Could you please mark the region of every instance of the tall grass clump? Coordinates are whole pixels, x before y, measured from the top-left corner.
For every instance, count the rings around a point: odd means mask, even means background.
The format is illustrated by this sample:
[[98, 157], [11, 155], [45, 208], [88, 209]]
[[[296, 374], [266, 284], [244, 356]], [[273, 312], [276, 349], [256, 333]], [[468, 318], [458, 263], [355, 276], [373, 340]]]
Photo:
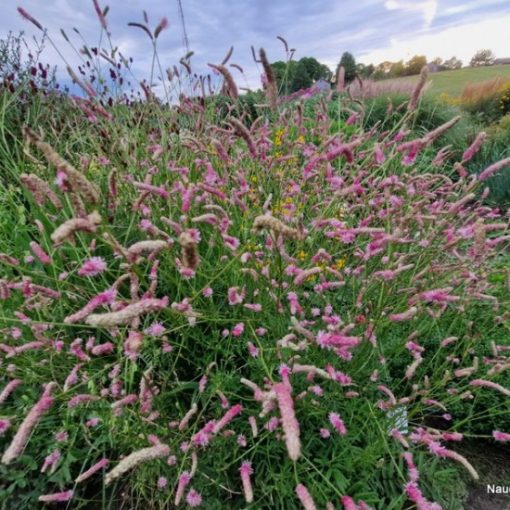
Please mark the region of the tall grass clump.
[[502, 117], [510, 112], [510, 82], [500, 77], [477, 83], [471, 83], [466, 85], [458, 98], [446, 98], [450, 103], [458, 105], [465, 111], [469, 113], [474, 119], [486, 125], [496, 122]]
[[362, 99], [370, 99], [380, 97], [389, 97], [405, 95], [411, 95], [415, 87], [415, 83], [411, 80], [381, 80], [377, 81], [368, 79], [358, 79], [349, 84], [349, 90], [352, 97]]
[[[464, 437], [477, 441], [507, 441], [509, 379], [507, 275], [508, 218], [502, 210], [482, 205], [477, 197], [492, 174], [508, 171], [503, 163], [471, 177], [464, 168], [475, 151], [456, 161], [455, 174], [448, 174], [433, 145], [460, 121], [456, 118], [416, 135], [399, 129], [365, 128], [354, 111], [341, 129], [332, 129], [326, 100], [280, 106], [270, 86], [256, 119], [248, 127], [233, 100], [231, 115], [215, 119], [204, 79], [176, 68], [169, 73], [177, 89], [177, 73], [196, 94], [179, 96], [179, 103], [163, 104], [147, 81], [140, 102], [119, 94], [109, 105], [103, 91], [85, 99], [59, 95], [64, 115], [28, 117], [10, 130], [18, 135], [13, 144], [0, 143], [10, 178], [1, 185], [0, 274], [0, 499], [6, 507], [39, 508], [41, 503], [60, 502], [73, 508], [200, 507], [209, 509], [372, 508], [457, 508], [461, 498], [455, 486], [462, 475], [477, 481], [476, 466], [459, 451]], [[469, 413], [473, 403], [490, 395], [490, 412]], [[103, 31], [108, 14], [95, 3]], [[418, 115], [419, 107], [404, 114], [403, 125]], [[7, 103], [17, 94], [3, 90]]]

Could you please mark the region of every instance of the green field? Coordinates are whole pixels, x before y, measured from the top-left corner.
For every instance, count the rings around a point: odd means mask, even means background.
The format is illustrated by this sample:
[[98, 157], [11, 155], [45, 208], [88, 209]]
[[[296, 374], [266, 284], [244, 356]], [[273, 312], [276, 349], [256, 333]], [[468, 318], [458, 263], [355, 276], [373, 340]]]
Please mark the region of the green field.
[[[495, 78], [501, 78], [510, 80], [510, 65], [500, 65], [496, 66], [472, 68], [471, 67], [458, 70], [430, 73], [429, 78], [430, 84], [427, 90], [429, 94], [439, 95], [443, 93], [447, 93], [451, 96], [458, 96], [467, 84], [489, 80]], [[406, 81], [413, 82], [417, 81], [418, 76], [398, 78], [391, 80], [397, 82]]]

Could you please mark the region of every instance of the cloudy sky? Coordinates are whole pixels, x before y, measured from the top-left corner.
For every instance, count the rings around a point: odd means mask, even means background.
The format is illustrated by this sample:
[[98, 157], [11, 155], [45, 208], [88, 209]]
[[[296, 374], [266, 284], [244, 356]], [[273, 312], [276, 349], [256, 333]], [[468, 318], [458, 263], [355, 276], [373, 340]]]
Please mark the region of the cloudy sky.
[[[384, 60], [406, 60], [416, 54], [425, 54], [430, 60], [437, 56], [448, 58], [454, 55], [467, 63], [477, 49], [490, 48], [500, 57], [510, 57], [510, 0], [195, 0], [182, 0], [190, 46], [195, 53], [193, 57], [194, 69], [199, 72], [205, 71], [207, 62], [220, 63], [231, 44], [236, 48], [231, 63], [237, 63], [245, 69], [245, 77], [234, 76], [241, 86], [259, 87], [260, 70], [251, 58], [250, 46], [264, 47], [272, 61], [286, 58], [283, 47], [275, 36], [282, 35], [296, 51], [296, 57], [313, 56], [334, 69], [343, 51], [349, 51], [362, 63], [378, 63]], [[133, 56], [135, 73], [141, 77], [146, 76], [150, 65], [151, 48], [147, 36], [140, 30], [126, 26], [129, 21], [143, 21], [142, 9], [147, 10], [151, 27], [165, 15], [171, 26], [159, 36], [160, 56], [164, 68], [174, 64], [185, 52], [176, 0], [99, 0], [102, 6], [109, 4], [108, 24], [114, 41], [125, 55]], [[38, 30], [21, 18], [15, 8], [21, 6], [46, 27], [66, 58], [74, 63], [78, 58], [59, 33], [63, 27], [78, 47], [83, 44], [72, 28], [77, 28], [91, 47], [98, 43], [99, 28], [91, 0], [0, 0], [2, 15], [0, 19], [0, 37], [22, 30], [31, 35]], [[55, 63], [61, 62], [50, 48], [46, 60]]]

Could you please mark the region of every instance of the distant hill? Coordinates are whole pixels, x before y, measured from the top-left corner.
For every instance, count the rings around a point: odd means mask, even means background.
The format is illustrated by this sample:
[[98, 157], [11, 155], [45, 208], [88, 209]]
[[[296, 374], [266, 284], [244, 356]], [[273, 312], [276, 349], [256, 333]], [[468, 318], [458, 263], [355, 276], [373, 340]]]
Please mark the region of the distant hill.
[[[510, 80], [510, 65], [493, 65], [495, 66], [479, 67], [475, 68], [469, 67], [463, 68], [459, 70], [446, 71], [429, 74], [430, 87], [426, 90], [428, 94], [439, 95], [443, 93], [447, 93], [451, 96], [458, 96], [466, 84], [488, 80], [499, 77]], [[418, 76], [391, 79], [387, 81], [394, 82], [406, 81], [413, 82], [417, 81]]]

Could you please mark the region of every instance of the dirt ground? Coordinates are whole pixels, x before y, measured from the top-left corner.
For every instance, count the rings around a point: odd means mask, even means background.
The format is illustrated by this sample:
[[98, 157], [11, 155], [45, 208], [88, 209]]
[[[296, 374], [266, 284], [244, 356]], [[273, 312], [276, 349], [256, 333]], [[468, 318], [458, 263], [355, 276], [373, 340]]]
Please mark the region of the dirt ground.
[[492, 443], [479, 444], [468, 443], [463, 445], [461, 453], [466, 456], [478, 472], [480, 476], [480, 481], [475, 484], [469, 481], [468, 490], [468, 497], [464, 505], [464, 510], [510, 510], [510, 494], [492, 494], [487, 492], [487, 484], [493, 484], [510, 488], [510, 447], [504, 446], [499, 446]]
[[468, 498], [464, 506], [465, 510], [510, 510], [510, 495], [487, 494], [485, 486], [480, 488], [474, 488], [470, 489]]

